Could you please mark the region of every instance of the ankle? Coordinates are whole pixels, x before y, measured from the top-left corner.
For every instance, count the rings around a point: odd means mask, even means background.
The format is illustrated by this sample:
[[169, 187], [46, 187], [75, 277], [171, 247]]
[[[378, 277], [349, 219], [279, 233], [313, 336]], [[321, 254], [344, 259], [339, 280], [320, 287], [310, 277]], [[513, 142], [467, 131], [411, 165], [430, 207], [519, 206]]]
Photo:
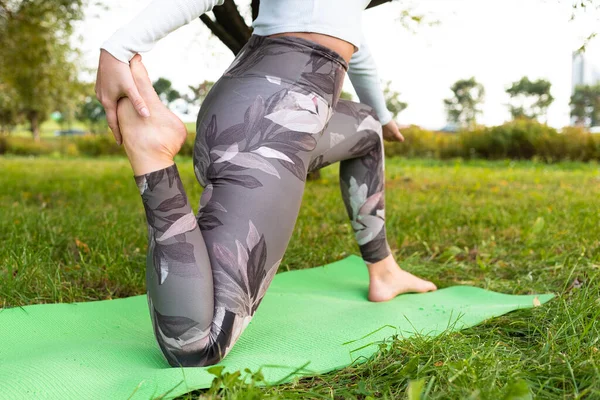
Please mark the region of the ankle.
[[139, 156], [139, 157], [131, 156], [133, 157], [129, 157], [130, 164], [135, 176], [139, 176], [143, 175], [166, 168], [174, 164], [173, 159], [166, 156], [156, 157]]
[[399, 268], [392, 254], [383, 259], [375, 263], [367, 264], [369, 275], [371, 279], [383, 279], [393, 273], [397, 269]]

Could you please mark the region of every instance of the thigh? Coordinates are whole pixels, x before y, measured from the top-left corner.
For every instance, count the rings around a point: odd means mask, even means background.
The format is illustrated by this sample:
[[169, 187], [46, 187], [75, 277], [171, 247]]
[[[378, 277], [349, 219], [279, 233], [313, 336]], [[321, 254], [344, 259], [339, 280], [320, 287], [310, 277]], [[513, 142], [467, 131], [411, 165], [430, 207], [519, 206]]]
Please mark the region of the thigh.
[[[309, 166], [309, 171], [317, 170], [333, 163], [363, 156], [371, 152], [380, 152], [382, 144], [382, 128], [373, 109], [367, 105], [347, 100], [340, 99], [337, 103], [333, 113], [315, 149], [311, 155]], [[366, 166], [376, 168], [376, 165]]]
[[[309, 160], [330, 114], [329, 106], [321, 99], [299, 91], [292, 85], [270, 83], [267, 79], [252, 78], [234, 79], [221, 79], [213, 90], [214, 95], [208, 98], [200, 113], [194, 157], [195, 171], [199, 181], [205, 187], [198, 212], [198, 223], [203, 235], [213, 271], [215, 298], [215, 324], [228, 327], [229, 334], [220, 345], [227, 352], [241, 333], [258, 307], [280, 263], [292, 234], [301, 203]], [[320, 103], [322, 116], [317, 110]]]

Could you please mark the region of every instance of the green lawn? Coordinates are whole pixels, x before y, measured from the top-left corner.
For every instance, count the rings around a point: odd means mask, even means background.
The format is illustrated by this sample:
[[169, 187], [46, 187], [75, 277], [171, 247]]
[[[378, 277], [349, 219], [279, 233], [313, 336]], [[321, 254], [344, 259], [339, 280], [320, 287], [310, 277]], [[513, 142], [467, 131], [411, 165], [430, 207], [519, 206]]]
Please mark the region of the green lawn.
[[[553, 292], [559, 296], [543, 307], [515, 312], [467, 330], [438, 337], [395, 341], [389, 349], [381, 351], [369, 362], [326, 375], [261, 390], [235, 381], [224, 391], [195, 392], [208, 398], [361, 398], [405, 398], [409, 381], [424, 378], [426, 399], [527, 399], [517, 395], [528, 387], [534, 398], [600, 398], [600, 290], [599, 213], [600, 177], [598, 165], [571, 163], [549, 165], [526, 162], [445, 162], [391, 159], [387, 160], [387, 229], [392, 247], [405, 268], [442, 286], [468, 284], [506, 293], [523, 294]], [[126, 159], [0, 158], [0, 307], [38, 303], [65, 302], [115, 298], [144, 293], [146, 230], [141, 202]], [[339, 193], [336, 167], [325, 168], [321, 181], [309, 182], [295, 232], [280, 271], [318, 266], [357, 252]], [[193, 205], [198, 203], [200, 189], [194, 180], [190, 159], [181, 159], [178, 164]]]

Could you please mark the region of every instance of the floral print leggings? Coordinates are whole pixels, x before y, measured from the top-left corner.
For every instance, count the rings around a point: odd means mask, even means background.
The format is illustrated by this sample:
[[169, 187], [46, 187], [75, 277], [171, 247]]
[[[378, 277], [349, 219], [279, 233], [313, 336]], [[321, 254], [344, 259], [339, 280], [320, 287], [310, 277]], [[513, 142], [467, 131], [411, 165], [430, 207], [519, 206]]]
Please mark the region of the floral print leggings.
[[340, 181], [343, 199], [364, 260], [372, 264], [390, 255], [384, 224], [384, 172], [382, 130], [375, 113], [365, 105], [339, 99], [347, 64], [338, 54], [314, 42], [294, 37], [265, 37], [254, 34], [204, 100], [198, 117], [194, 159], [195, 174], [203, 188], [198, 215], [194, 215], [183, 187], [176, 165], [136, 177], [147, 218], [149, 237], [146, 277], [149, 307], [155, 335], [163, 354], [171, 366], [203, 366], [217, 363], [228, 353], [252, 318], [277, 270], [290, 239], [300, 207], [307, 173], [340, 161]]

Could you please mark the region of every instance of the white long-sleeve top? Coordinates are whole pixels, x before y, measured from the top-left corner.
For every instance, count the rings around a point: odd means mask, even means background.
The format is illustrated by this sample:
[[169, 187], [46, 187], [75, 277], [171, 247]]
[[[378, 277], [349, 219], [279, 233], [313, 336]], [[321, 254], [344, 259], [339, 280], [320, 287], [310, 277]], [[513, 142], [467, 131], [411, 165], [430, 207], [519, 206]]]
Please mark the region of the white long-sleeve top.
[[[261, 0], [258, 17], [253, 23], [253, 33], [263, 36], [287, 32], [311, 32], [324, 34], [339, 38], [353, 44], [357, 49], [350, 60], [348, 74], [354, 88], [361, 102], [370, 106], [375, 110], [381, 123], [385, 126], [393, 117], [387, 109], [375, 63], [362, 34], [361, 26], [362, 12], [371, 0]], [[171, 32], [197, 18], [214, 7], [223, 4], [224, 0], [154, 0], [130, 22], [115, 32], [101, 47], [122, 62], [128, 63], [136, 53], [150, 51], [157, 42]]]

